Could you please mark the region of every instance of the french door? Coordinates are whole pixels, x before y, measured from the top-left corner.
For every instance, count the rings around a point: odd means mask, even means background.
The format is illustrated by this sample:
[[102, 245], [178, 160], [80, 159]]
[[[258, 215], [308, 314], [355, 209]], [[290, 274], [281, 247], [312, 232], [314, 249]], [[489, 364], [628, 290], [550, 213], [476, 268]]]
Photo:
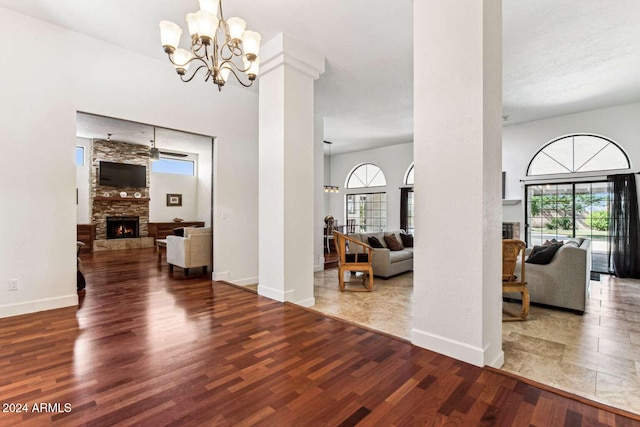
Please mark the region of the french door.
[[594, 181], [592, 182], [560, 183], [526, 185], [525, 189], [526, 205], [526, 241], [528, 246], [539, 245], [550, 239], [565, 240], [572, 237], [581, 237], [591, 239], [592, 271], [609, 274], [610, 260], [608, 256], [609, 246], [609, 202], [612, 196], [611, 184], [606, 181]]

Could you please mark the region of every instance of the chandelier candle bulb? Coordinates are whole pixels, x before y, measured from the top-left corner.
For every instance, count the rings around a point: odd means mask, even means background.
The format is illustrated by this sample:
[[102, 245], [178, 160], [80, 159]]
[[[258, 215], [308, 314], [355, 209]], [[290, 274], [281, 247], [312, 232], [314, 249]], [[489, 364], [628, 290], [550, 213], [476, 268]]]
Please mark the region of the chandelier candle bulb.
[[229, 29], [229, 33], [231, 38], [236, 44], [241, 42], [242, 36], [246, 28], [246, 21], [240, 18], [236, 17], [232, 17], [227, 20], [227, 22]]
[[219, 7], [219, 0], [198, 0], [199, 2], [200, 9], [207, 12], [217, 16]]
[[226, 82], [230, 72], [231, 71], [230, 68], [224, 67], [220, 69], [220, 73], [223, 83]]
[[161, 42], [166, 53], [172, 53], [177, 47], [179, 43], [182, 32], [182, 30], [180, 26], [170, 21], [160, 21], [161, 37]]
[[187, 22], [190, 35], [192, 38], [197, 37], [198, 33], [198, 21], [195, 13], [188, 13], [186, 17]]
[[184, 75], [188, 69], [190, 64], [191, 59], [193, 58], [193, 54], [189, 51], [185, 49], [178, 49], [174, 52], [173, 56], [175, 64], [176, 70], [180, 75]]
[[198, 33], [201, 39], [203, 44], [209, 45], [211, 40], [214, 39], [218, 26], [219, 22], [216, 16], [213, 14], [203, 10], [199, 10], [195, 15], [197, 21]]
[[259, 51], [261, 39], [261, 35], [259, 33], [251, 31], [244, 31], [242, 36], [243, 46], [244, 52], [246, 56], [250, 61], [254, 60], [257, 56]]
[[243, 62], [246, 73], [250, 81], [251, 80], [255, 80], [258, 74], [259, 70], [260, 63], [260, 59], [258, 56], [254, 61], [250, 61], [245, 57], [243, 57]]

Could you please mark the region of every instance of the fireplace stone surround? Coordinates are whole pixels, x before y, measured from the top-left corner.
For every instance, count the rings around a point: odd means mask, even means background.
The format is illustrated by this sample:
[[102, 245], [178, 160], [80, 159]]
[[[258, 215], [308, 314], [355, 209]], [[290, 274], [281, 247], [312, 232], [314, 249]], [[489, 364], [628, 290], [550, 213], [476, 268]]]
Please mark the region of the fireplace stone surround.
[[[148, 147], [116, 141], [109, 141], [94, 139], [92, 143], [92, 165], [90, 179], [91, 220], [96, 227], [94, 250], [103, 250], [153, 246], [153, 238], [148, 238], [150, 163]], [[99, 161], [106, 161], [142, 165], [147, 167], [146, 188], [130, 188], [103, 186], [99, 185]], [[137, 232], [132, 235], [128, 234], [115, 239], [107, 237], [108, 228], [107, 223], [109, 217], [138, 217], [138, 223]], [[134, 193], [140, 193], [140, 198], [134, 198]], [[119, 196], [121, 192], [127, 193], [124, 197]]]

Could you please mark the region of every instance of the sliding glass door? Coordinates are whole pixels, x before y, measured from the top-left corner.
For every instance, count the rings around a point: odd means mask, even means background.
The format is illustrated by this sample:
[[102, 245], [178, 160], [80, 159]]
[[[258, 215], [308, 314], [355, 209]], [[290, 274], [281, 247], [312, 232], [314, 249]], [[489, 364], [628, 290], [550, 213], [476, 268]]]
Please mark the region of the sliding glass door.
[[608, 208], [611, 195], [610, 183], [603, 181], [590, 182], [526, 185], [526, 238], [528, 246], [539, 245], [550, 239], [565, 240], [572, 237], [581, 237], [591, 239], [592, 265], [592, 271], [608, 273], [610, 264], [608, 256], [609, 242], [608, 234], [609, 214]]

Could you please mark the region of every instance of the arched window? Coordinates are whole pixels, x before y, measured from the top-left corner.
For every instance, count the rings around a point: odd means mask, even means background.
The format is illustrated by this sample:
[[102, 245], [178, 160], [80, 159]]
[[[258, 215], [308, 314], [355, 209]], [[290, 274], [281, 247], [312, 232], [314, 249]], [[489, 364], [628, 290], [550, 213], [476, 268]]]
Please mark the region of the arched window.
[[347, 179], [346, 188], [349, 189], [365, 188], [386, 186], [386, 180], [384, 174], [378, 166], [370, 163], [364, 163], [354, 168]]
[[553, 140], [543, 147], [532, 159], [527, 170], [527, 176], [557, 174], [563, 174], [622, 169], [630, 168], [629, 160], [626, 154], [616, 143], [602, 136], [583, 134], [574, 134]]
[[373, 187], [382, 187], [386, 186], [386, 180], [384, 174], [378, 166], [370, 163], [365, 163], [355, 167], [348, 176], [345, 187], [352, 190], [365, 189], [345, 195], [345, 203], [347, 224], [353, 224], [355, 232], [378, 232], [386, 229], [386, 194], [385, 189], [368, 191], [366, 190]]
[[414, 185], [414, 164], [412, 163], [405, 175], [405, 184], [408, 185]]

